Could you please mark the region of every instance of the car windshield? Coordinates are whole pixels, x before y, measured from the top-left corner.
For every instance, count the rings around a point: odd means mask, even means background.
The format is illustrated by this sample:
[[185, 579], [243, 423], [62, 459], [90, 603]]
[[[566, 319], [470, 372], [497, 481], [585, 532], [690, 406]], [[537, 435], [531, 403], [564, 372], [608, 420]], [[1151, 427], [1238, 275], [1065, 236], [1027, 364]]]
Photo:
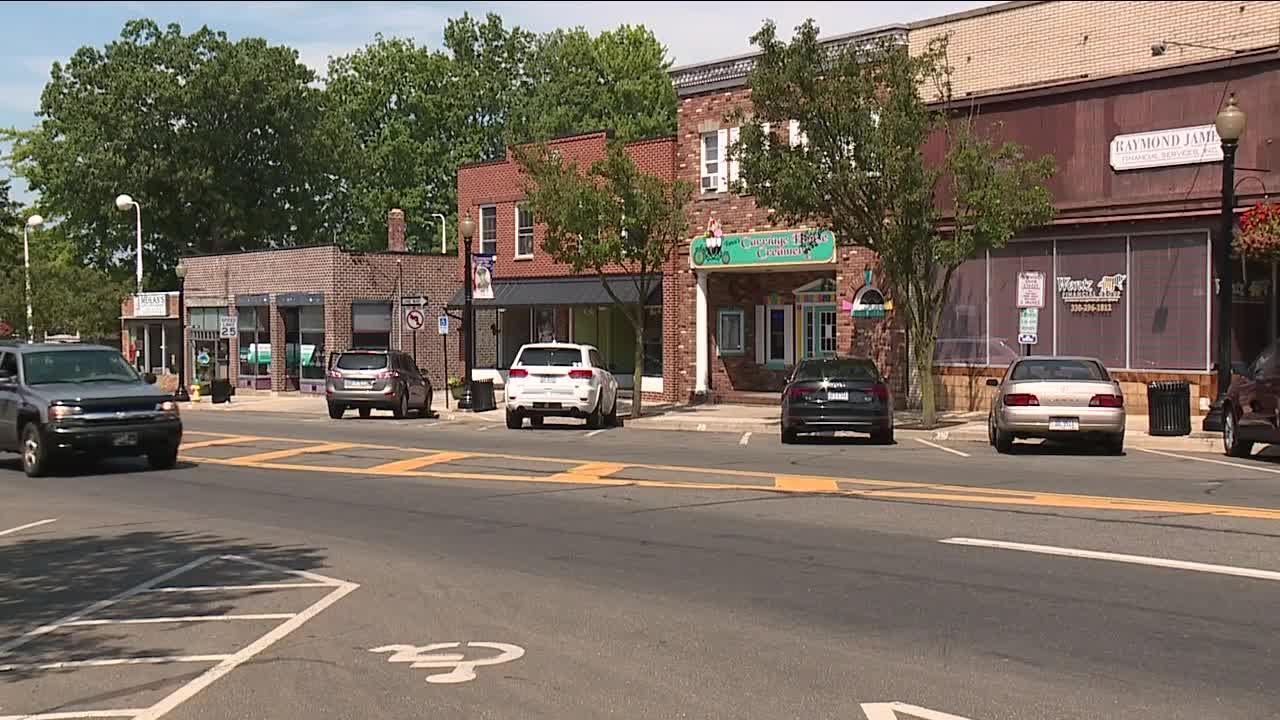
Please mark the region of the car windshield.
[[387, 355], [372, 353], [348, 353], [340, 356], [337, 362], [337, 369], [358, 371], [371, 370], [379, 370], [387, 367]]
[[517, 364], [524, 366], [539, 366], [572, 367], [582, 365], [582, 352], [576, 348], [527, 348], [522, 351]]
[[29, 385], [60, 383], [114, 382], [136, 383], [141, 381], [136, 371], [127, 363], [119, 352], [102, 349], [83, 349], [25, 353], [23, 359], [25, 382]]
[[1012, 376], [1013, 381], [1031, 381], [1038, 380], [1061, 381], [1108, 381], [1108, 375], [1098, 362], [1090, 360], [1058, 359], [1033, 359], [1019, 362], [1013, 369]]
[[879, 379], [879, 374], [873, 362], [867, 359], [831, 359], [827, 360], [802, 362], [795, 371], [794, 380], [799, 381], [809, 381], [829, 379], [874, 381]]

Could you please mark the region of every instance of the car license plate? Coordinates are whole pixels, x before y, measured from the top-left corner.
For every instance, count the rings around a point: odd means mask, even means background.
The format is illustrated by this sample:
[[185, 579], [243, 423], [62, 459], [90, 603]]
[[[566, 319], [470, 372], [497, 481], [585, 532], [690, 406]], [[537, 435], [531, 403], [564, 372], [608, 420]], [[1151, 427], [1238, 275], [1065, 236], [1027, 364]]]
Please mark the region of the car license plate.
[[113, 436], [112, 441], [113, 446], [118, 447], [136, 446], [138, 443], [138, 437], [136, 433], [121, 433]]
[[1054, 431], [1079, 431], [1079, 420], [1076, 418], [1050, 418], [1049, 430]]
[[555, 376], [541, 376], [541, 383], [546, 384], [553, 384], [557, 382], [558, 378]]
[[348, 380], [344, 383], [348, 389], [369, 389], [372, 385], [372, 381], [368, 380]]
[[829, 391], [827, 395], [829, 401], [849, 401], [849, 392], [839, 392]]

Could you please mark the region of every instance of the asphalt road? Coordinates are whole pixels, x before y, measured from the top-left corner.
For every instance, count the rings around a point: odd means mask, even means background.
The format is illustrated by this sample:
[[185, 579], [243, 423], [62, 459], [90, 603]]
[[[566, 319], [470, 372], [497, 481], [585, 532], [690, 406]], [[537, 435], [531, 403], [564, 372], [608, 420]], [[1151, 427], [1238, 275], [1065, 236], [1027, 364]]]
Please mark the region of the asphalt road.
[[[1173, 457], [1133, 451], [1121, 459], [1036, 448], [1005, 458], [971, 444], [952, 446], [965, 457], [912, 441], [888, 448], [827, 442], [784, 448], [775, 440], [704, 433], [525, 431], [380, 420], [311, 423], [284, 416], [189, 414], [189, 462], [170, 472], [149, 472], [128, 460], [41, 481], [27, 480], [9, 456], [0, 459], [0, 717], [361, 718], [885, 718], [889, 701], [926, 709], [896, 714], [930, 720], [1020, 718], [1267, 718], [1280, 716], [1277, 599], [1280, 571], [1280, 527], [1270, 510], [1280, 507], [1280, 466], [1259, 460], [1220, 466], [1214, 456]], [[764, 480], [769, 475], [836, 478], [839, 495], [779, 492]], [[663, 478], [671, 487], [594, 483], [584, 465]], [[368, 470], [431, 457], [436, 476]], [[1113, 497], [1186, 504], [1182, 512], [1157, 512]], [[1223, 517], [1213, 508], [1228, 505], [1257, 510]], [[1073, 548], [1124, 556], [1072, 557]]]

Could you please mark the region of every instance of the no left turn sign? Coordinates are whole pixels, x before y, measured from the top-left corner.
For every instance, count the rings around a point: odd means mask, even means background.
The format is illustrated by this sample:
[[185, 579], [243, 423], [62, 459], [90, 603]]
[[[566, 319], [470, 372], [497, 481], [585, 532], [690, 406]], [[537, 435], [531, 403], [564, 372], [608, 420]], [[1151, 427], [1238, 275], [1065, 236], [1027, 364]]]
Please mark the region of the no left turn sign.
[[421, 329], [425, 323], [425, 316], [421, 309], [413, 308], [407, 310], [404, 315], [406, 328], [415, 331]]

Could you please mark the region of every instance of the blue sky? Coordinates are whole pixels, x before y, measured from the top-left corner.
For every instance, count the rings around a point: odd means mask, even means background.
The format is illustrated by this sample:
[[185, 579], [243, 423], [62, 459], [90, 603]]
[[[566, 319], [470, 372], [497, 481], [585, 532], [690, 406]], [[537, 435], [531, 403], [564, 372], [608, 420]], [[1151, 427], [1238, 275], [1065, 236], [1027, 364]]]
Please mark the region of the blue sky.
[[[666, 46], [678, 65], [748, 52], [748, 38], [767, 17], [775, 20], [781, 28], [792, 28], [808, 17], [815, 17], [825, 34], [837, 34], [892, 23], [916, 20], [988, 5], [992, 2], [919, 0], [912, 2], [494, 2], [471, 3], [427, 2], [8, 2], [0, 12], [5, 19], [0, 32], [0, 127], [26, 128], [35, 125], [40, 93], [52, 62], [68, 58], [81, 45], [101, 46], [117, 37], [126, 19], [149, 17], [164, 25], [176, 21], [186, 32], [207, 24], [234, 37], [261, 36], [276, 44], [287, 44], [298, 50], [302, 61], [322, 72], [329, 56], [342, 55], [369, 42], [376, 33], [410, 38], [429, 47], [439, 47], [445, 21], [468, 11], [477, 16], [493, 10], [509, 23], [537, 31], [578, 24], [594, 32], [626, 23], [647, 25]], [[30, 200], [19, 179], [14, 181], [20, 200]]]

